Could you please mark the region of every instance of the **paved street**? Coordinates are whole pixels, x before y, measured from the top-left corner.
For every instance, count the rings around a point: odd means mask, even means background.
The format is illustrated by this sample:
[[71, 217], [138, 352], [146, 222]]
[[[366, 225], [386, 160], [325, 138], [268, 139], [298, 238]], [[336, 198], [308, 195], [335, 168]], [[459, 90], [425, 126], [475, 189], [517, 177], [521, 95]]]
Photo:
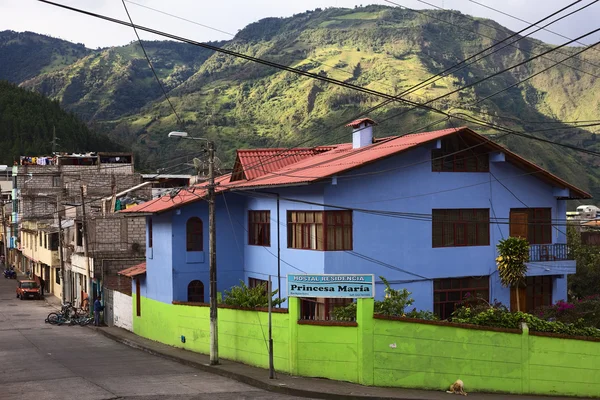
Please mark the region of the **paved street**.
[[39, 400], [62, 399], [118, 399], [155, 400], [168, 399], [180, 400], [223, 399], [294, 399], [283, 395], [266, 392], [238, 382], [207, 373], [136, 350], [115, 342], [88, 328], [76, 326], [51, 326], [43, 322], [46, 316], [52, 309], [43, 301], [28, 300], [22, 301], [16, 298], [15, 289], [16, 281], [0, 277], [0, 399], [34, 399]]

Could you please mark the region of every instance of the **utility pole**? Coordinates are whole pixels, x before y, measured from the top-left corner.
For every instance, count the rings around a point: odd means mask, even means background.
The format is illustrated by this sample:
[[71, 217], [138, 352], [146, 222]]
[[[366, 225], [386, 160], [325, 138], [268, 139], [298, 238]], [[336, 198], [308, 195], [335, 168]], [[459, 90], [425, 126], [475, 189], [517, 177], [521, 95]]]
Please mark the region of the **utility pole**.
[[215, 203], [215, 174], [214, 165], [215, 149], [214, 142], [208, 140], [209, 176], [208, 194], [209, 206], [209, 276], [210, 284], [209, 288], [210, 306], [210, 365], [215, 365], [219, 364], [218, 349], [218, 323], [217, 286], [216, 247], [216, 231], [215, 216], [216, 212]]
[[59, 255], [61, 275], [61, 280], [62, 288], [61, 292], [62, 304], [65, 304], [65, 290], [66, 286], [65, 277], [64, 258], [63, 251], [63, 233], [62, 226], [61, 211], [58, 206], [59, 202], [58, 201], [58, 195], [57, 198], [57, 205], [58, 223], [59, 233], [58, 231], [59, 239]]
[[271, 275], [269, 275], [267, 288], [268, 302], [268, 320], [269, 354], [269, 379], [274, 379], [273, 343], [272, 334], [272, 288]]
[[7, 237], [6, 223], [5, 212], [5, 203], [2, 201], [0, 201], [0, 204], [2, 208], [1, 213], [2, 218], [3, 238], [3, 246], [5, 261], [5, 268], [8, 262]]
[[[86, 212], [84, 191], [84, 187], [82, 184], [80, 187], [81, 196], [82, 216], [82, 226], [84, 254], [86, 266], [87, 282], [88, 304], [93, 304], [90, 297], [92, 280], [90, 273], [90, 264], [88, 254], [88, 248], [87, 225]], [[93, 309], [90, 307], [90, 311]]]

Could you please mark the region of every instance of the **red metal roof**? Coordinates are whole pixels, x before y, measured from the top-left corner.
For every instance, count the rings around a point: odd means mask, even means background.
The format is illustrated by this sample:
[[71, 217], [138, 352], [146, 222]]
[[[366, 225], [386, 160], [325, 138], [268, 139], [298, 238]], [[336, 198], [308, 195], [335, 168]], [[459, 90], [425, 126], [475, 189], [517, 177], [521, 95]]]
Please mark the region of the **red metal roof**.
[[364, 122], [367, 122], [373, 125], [376, 125], [376, 122], [373, 120], [369, 118], [362, 118], [353, 121], [344, 126], [348, 127], [352, 127], [355, 128]]
[[141, 275], [146, 273], [146, 262], [144, 262], [135, 266], [119, 271], [118, 274], [130, 277], [135, 277], [133, 276]]
[[[278, 165], [280, 168], [267, 171], [263, 169], [261, 174], [257, 176], [250, 174], [254, 166], [250, 163], [246, 174], [254, 177], [251, 179], [232, 179], [232, 174], [222, 176], [217, 179], [218, 185], [215, 190], [217, 193], [231, 189], [252, 189], [264, 187], [309, 184], [374, 162], [447, 136], [459, 133], [469, 136], [494, 150], [504, 152], [507, 160], [528, 171], [535, 171], [537, 177], [555, 185], [570, 189], [576, 198], [592, 198], [589, 194], [577, 188], [538, 166], [465, 127], [461, 127], [380, 139], [375, 143], [359, 148], [353, 148], [351, 143], [322, 148], [310, 157], [308, 149], [298, 149], [299, 153], [291, 152], [290, 158], [299, 157], [298, 161], [290, 163], [276, 157], [273, 165]], [[120, 212], [154, 213], [163, 212], [185, 204], [201, 200], [206, 196], [206, 182], [187, 190], [183, 190], [174, 197], [164, 196]], [[261, 154], [255, 158], [249, 155], [246, 160], [265, 160], [267, 153], [265, 149], [260, 149]], [[270, 154], [278, 155], [277, 150]], [[252, 151], [243, 151], [248, 155]]]
[[237, 151], [236, 165], [234, 167], [234, 171], [241, 167], [245, 179], [251, 180], [282, 168], [334, 148], [334, 145], [329, 147], [305, 148], [284, 149], [286, 148], [260, 149], [246, 149]]

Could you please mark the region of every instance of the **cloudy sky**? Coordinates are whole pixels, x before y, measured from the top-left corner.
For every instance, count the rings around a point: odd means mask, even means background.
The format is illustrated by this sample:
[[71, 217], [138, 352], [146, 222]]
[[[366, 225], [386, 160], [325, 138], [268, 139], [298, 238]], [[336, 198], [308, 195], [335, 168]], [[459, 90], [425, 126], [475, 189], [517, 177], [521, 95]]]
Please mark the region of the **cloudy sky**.
[[[372, 0], [368, 2], [349, 0], [310, 0], [296, 1], [274, 0], [132, 0], [127, 2], [134, 23], [200, 41], [228, 39], [247, 24], [266, 17], [280, 16], [284, 17], [319, 7], [352, 7], [356, 5], [381, 4], [394, 6], [384, 0]], [[84, 44], [91, 48], [125, 44], [135, 39], [133, 31], [129, 28], [119, 26], [65, 10], [33, 0], [0, 0], [0, 30], [31, 31], [41, 33]], [[470, 15], [490, 18], [515, 31], [526, 27], [526, 23], [482, 6], [482, 4], [529, 22], [534, 22], [570, 4], [572, 0], [476, 0], [479, 4], [472, 0], [425, 0], [430, 4], [440, 7], [457, 10]], [[570, 38], [574, 38], [597, 28], [600, 17], [600, 1], [578, 13], [548, 27], [553, 31]], [[52, 0], [60, 3], [121, 19], [127, 19], [121, 0]], [[552, 33], [542, 31], [533, 36], [550, 43], [557, 44], [564, 43], [567, 39]], [[433, 8], [419, 0], [393, 0], [395, 4], [414, 9]], [[600, 35], [594, 35], [582, 41], [589, 44], [600, 40]], [[583, 0], [569, 9], [574, 10], [595, 0]], [[148, 7], [190, 20], [186, 21], [151, 10]], [[143, 32], [142, 39], [160, 39]]]

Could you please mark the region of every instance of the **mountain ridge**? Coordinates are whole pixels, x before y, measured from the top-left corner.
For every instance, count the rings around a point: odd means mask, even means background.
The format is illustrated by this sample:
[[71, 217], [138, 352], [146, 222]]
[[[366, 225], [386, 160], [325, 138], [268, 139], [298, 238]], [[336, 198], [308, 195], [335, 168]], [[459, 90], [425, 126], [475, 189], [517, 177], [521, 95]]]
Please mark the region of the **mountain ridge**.
[[[182, 129], [218, 140], [219, 156], [227, 163], [233, 162], [235, 148], [289, 146], [312, 138], [310, 146], [349, 140], [349, 134], [341, 130], [334, 135], [328, 130], [382, 100], [336, 86], [180, 43], [155, 41], [144, 44], [180, 118], [179, 122], [166, 102], [137, 44], [92, 51], [74, 62], [18, 82], [22, 86], [60, 101], [62, 106], [78, 114], [94, 127], [146, 154], [145, 165], [150, 167], [171, 156], [179, 149], [193, 149], [192, 144], [167, 140], [166, 131]], [[508, 36], [507, 29], [492, 21], [448, 11], [413, 11], [381, 6], [367, 6], [355, 9], [317, 9], [286, 18], [266, 18], [246, 26], [232, 40], [215, 43], [230, 49], [391, 94], [401, 92], [496, 42]], [[599, 84], [589, 63], [600, 64], [600, 53], [587, 51], [584, 58], [565, 61], [576, 70], [561, 64], [519, 86], [510, 89], [478, 105], [479, 100], [515, 83], [565, 57], [554, 53], [434, 103], [440, 109], [463, 113], [518, 130], [531, 131], [546, 127], [561, 127], [562, 131], [536, 134], [543, 138], [600, 150], [593, 128], [577, 129], [555, 123], [559, 120], [595, 119], [600, 103], [594, 93]], [[490, 75], [553, 47], [534, 39], [525, 38], [502, 50], [407, 96], [411, 101], [424, 102]], [[573, 153], [555, 146], [511, 136], [501, 143], [562, 177], [598, 194], [600, 190], [597, 158]], [[404, 133], [432, 123], [439, 117], [421, 110], [407, 111], [408, 107], [395, 103], [382, 108], [370, 116], [382, 122], [376, 132], [381, 136]], [[497, 132], [466, 123], [479, 132], [489, 134]], [[567, 55], [579, 49], [575, 47], [561, 49]], [[451, 124], [443, 123], [431, 129], [440, 129]], [[400, 112], [406, 112], [399, 117], [389, 118]]]

